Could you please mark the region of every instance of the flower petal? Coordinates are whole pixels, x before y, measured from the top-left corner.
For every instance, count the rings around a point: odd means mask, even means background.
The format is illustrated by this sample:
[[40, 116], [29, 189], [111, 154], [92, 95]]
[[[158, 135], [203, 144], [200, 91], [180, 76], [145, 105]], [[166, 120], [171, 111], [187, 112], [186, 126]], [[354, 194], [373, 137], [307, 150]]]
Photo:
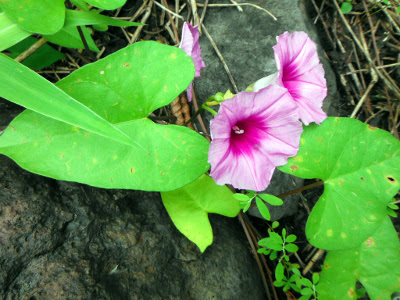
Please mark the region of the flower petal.
[[212, 140], [209, 152], [209, 161], [211, 165], [211, 175], [218, 184], [231, 184], [236, 188], [260, 191], [265, 189], [269, 184], [275, 167], [286, 164], [288, 156], [295, 156], [298, 150], [302, 126], [298, 120], [299, 116], [297, 106], [287, 90], [277, 85], [271, 85], [257, 92], [241, 92], [234, 97], [223, 102], [218, 113], [210, 123]]
[[293, 98], [297, 103], [299, 107], [301, 120], [307, 125], [312, 122], [321, 123], [327, 117], [326, 113], [322, 111], [322, 104], [327, 94], [327, 89], [326, 80], [324, 76], [325, 72], [319, 60], [316, 44], [311, 40], [305, 32], [296, 32], [292, 34], [286, 32], [277, 38], [278, 43], [273, 48], [274, 50], [276, 63], [279, 75], [277, 83], [288, 89]]
[[193, 93], [192, 95], [193, 91], [193, 82], [191, 82], [187, 88], [186, 90], [187, 96], [188, 101], [190, 102], [192, 101]]
[[195, 72], [195, 77], [200, 77], [200, 72], [203, 67], [205, 67], [205, 63], [202, 59], [201, 50], [199, 42], [200, 35], [198, 31], [198, 25], [194, 26], [187, 22], [185, 22], [183, 26], [181, 43], [179, 47], [187, 53], [193, 60], [195, 64], [196, 74]]
[[278, 72], [265, 77], [260, 79], [254, 83], [253, 88], [253, 92], [256, 92], [263, 88], [269, 86], [267, 85], [275, 84], [277, 81], [279, 73]]

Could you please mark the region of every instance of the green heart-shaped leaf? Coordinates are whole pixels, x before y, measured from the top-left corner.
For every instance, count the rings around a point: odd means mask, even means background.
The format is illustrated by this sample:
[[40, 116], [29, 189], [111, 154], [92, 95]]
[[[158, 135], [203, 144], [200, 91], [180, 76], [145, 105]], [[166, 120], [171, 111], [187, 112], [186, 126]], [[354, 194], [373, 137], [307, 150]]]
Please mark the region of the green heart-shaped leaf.
[[360, 246], [353, 249], [342, 251], [331, 251], [327, 254], [319, 283], [317, 287], [319, 300], [332, 300], [357, 299], [356, 294], [356, 282], [360, 281], [367, 291], [370, 299], [390, 299], [391, 294], [396, 291], [400, 291], [400, 243], [396, 232], [389, 217], [385, 218], [375, 233], [363, 242]]
[[[45, 79], [33, 71], [3, 54], [0, 54], [0, 78], [0, 96], [19, 105], [46, 116], [69, 124], [112, 139], [113, 140], [132, 145], [138, 145], [126, 135], [81, 103], [77, 101]], [[7, 142], [13, 144], [23, 143], [24, 139], [16, 141], [12, 139], [11, 134], [11, 140]], [[0, 139], [0, 147], [7, 144], [5, 141]], [[11, 130], [16, 129], [11, 126]], [[18, 139], [22, 137], [17, 135]]]
[[305, 127], [300, 144], [300, 149], [297, 156], [289, 159], [287, 164], [279, 169], [283, 171], [304, 178], [320, 178], [325, 182], [323, 194], [318, 201], [308, 219], [306, 230], [307, 237], [315, 247], [331, 250], [337, 250], [348, 249], [359, 245], [374, 232], [386, 216], [386, 208], [400, 187], [400, 142], [387, 132], [379, 129], [373, 128], [357, 120], [346, 118], [328, 118], [319, 126], [315, 124]]
[[[104, 116], [111, 122], [122, 122], [128, 120], [146, 117], [155, 110], [172, 102], [181, 92], [185, 90], [194, 77], [195, 70], [193, 60], [180, 49], [155, 42], [138, 42], [100, 60], [95, 63], [87, 65], [74, 72], [66, 78], [56, 84], [71, 95], [81, 95], [80, 100], [100, 115]], [[112, 93], [116, 93], [120, 99], [114, 100], [115, 95], [108, 97], [103, 96], [103, 91], [99, 92], [100, 88], [107, 89]], [[102, 106], [105, 101], [113, 108], [105, 112]], [[106, 116], [111, 113], [116, 115], [116, 119], [112, 120]], [[92, 85], [89, 91], [83, 92], [88, 88], [87, 83]]]
[[171, 218], [178, 230], [199, 247], [202, 253], [207, 247], [212, 244], [213, 236], [211, 225], [208, 218], [208, 213], [217, 213], [229, 217], [235, 217], [240, 211], [238, 201], [233, 197], [233, 193], [225, 186], [217, 185], [211, 177], [204, 175], [195, 181], [181, 188], [174, 191], [166, 192], [161, 193], [163, 202]]
[[187, 87], [194, 77], [194, 62], [180, 49], [153, 42], [140, 42], [125, 48], [95, 63], [84, 66], [56, 84], [60, 88], [102, 117], [124, 133], [145, 150], [117, 142], [101, 136], [32, 112], [28, 110], [19, 115], [10, 125], [0, 138], [0, 152], [10, 157], [23, 167], [32, 172], [62, 180], [75, 181], [106, 188], [119, 188], [164, 191], [178, 188], [195, 180], [209, 168], [207, 161], [208, 143], [206, 139], [188, 128], [172, 125], [158, 125], [145, 118], [154, 110], [169, 103]]
[[64, 0], [13, 0], [9, 1], [0, 1], [0, 6], [10, 19], [20, 26], [22, 28], [30, 32], [42, 34], [53, 34], [60, 30], [63, 26], [65, 18], [65, 9]]

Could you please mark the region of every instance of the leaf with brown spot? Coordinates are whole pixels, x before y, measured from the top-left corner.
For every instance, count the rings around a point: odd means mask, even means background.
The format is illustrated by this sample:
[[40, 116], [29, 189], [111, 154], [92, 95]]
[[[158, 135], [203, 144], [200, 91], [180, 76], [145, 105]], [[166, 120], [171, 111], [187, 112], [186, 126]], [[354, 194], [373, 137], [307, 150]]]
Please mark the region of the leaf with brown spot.
[[343, 251], [329, 251], [326, 257], [324, 264], [331, 267], [322, 269], [320, 281], [317, 287], [318, 295], [318, 300], [333, 300], [358, 299], [354, 293], [357, 280], [366, 288], [370, 299], [390, 299], [391, 294], [399, 289], [400, 285], [400, 244], [399, 239], [389, 217], [386, 216], [375, 233], [370, 237], [361, 245], [355, 248]]
[[65, 11], [66, 9], [64, 4], [65, 0], [32, 0], [28, 1], [24, 0], [12, 0], [14, 1], [0, 2], [0, 7], [12, 21], [22, 28], [32, 33], [47, 34], [53, 34], [60, 30], [63, 27], [65, 19]]
[[314, 207], [309, 217], [306, 228], [306, 234], [311, 244], [318, 248], [329, 250], [343, 250], [359, 246], [364, 241], [373, 234], [387, 216], [387, 205], [400, 188], [400, 142], [389, 133], [380, 129], [371, 130], [368, 125], [356, 120], [348, 118], [327, 118], [321, 125], [313, 124], [305, 127], [301, 139], [305, 142], [300, 145], [298, 155], [303, 159], [296, 161], [296, 157], [289, 158], [288, 163], [279, 169], [289, 174], [308, 179], [318, 178], [324, 181], [324, 192]]
[[[137, 189], [151, 191], [170, 191], [183, 186], [195, 180], [210, 168], [207, 161], [209, 143], [205, 138], [190, 129], [180, 126], [155, 124], [147, 118], [154, 110], [168, 104], [182, 92], [193, 79], [195, 71], [192, 60], [181, 49], [152, 42], [138, 42], [100, 60], [79, 69], [57, 83], [59, 89], [50, 83], [46, 84], [50, 91], [58, 91], [62, 95], [75, 98], [79, 107], [90, 108], [90, 113], [103, 120], [107, 118], [106, 123], [135, 144], [139, 145], [146, 151], [140, 151], [139, 147], [118, 141], [113, 131], [110, 137], [87, 131], [27, 109], [13, 120], [11, 124], [16, 130], [6, 129], [0, 138], [0, 152], [15, 160], [20, 166], [32, 172], [60, 180], [75, 181], [103, 188]], [[135, 67], [129, 69], [123, 67], [122, 62], [126, 62]], [[51, 110], [62, 114], [61, 106], [56, 106]], [[174, 60], [167, 59], [172, 52], [176, 55]], [[65, 160], [60, 159], [59, 152], [65, 154]], [[69, 169], [65, 168], [64, 160], [68, 161]], [[75, 113], [65, 109], [69, 114], [76, 117]], [[20, 97], [25, 100], [29, 92]], [[174, 87], [165, 91], [164, 86]], [[79, 121], [89, 121], [82, 117]], [[174, 89], [177, 84], [180, 90]], [[61, 97], [60, 101], [66, 100]]]

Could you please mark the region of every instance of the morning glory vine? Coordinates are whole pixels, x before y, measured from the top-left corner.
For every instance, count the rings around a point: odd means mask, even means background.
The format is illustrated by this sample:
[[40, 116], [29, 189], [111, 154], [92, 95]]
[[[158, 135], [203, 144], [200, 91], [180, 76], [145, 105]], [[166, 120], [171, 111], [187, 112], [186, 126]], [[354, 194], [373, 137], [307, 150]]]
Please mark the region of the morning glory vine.
[[[325, 186], [324, 192], [312, 211], [306, 227], [307, 240], [313, 245], [329, 251], [320, 278], [313, 275], [313, 281], [300, 277], [298, 270], [290, 264], [286, 250], [297, 252], [296, 239], [282, 230], [282, 242], [277, 233], [269, 235], [278, 243], [260, 242], [261, 247], [271, 248], [259, 251], [277, 258], [276, 284], [285, 288], [296, 287], [303, 295], [329, 299], [333, 293], [355, 300], [356, 282], [360, 281], [371, 295], [388, 298], [400, 285], [400, 271], [390, 266], [400, 265], [400, 244], [388, 215], [395, 216], [393, 199], [400, 187], [400, 142], [388, 133], [349, 118], [328, 118], [321, 106], [328, 92], [324, 69], [319, 59], [316, 45], [305, 32], [284, 33], [277, 37], [277, 43], [273, 48], [277, 71], [257, 81], [246, 90], [235, 95], [229, 92], [212, 96], [200, 107], [215, 116], [210, 122], [211, 143], [198, 133], [183, 126], [157, 124], [148, 117], [152, 112], [169, 104], [186, 90], [190, 102], [193, 92], [193, 79], [199, 76], [205, 65], [202, 59], [197, 27], [185, 22], [179, 48], [152, 42], [139, 42], [75, 71], [54, 85], [27, 68], [5, 56], [0, 54], [0, 96], [26, 107], [25, 111], [15, 118], [0, 137], [0, 153], [8, 156], [29, 171], [60, 180], [74, 181], [104, 188], [136, 189], [161, 192], [164, 205], [177, 228], [203, 251], [212, 244], [213, 235], [207, 214], [216, 213], [229, 217], [236, 217], [242, 209], [247, 210], [253, 200], [267, 220], [271, 216], [262, 201], [281, 205], [281, 200], [262, 192], [267, 188], [276, 169], [303, 178], [319, 178]], [[376, 284], [371, 286], [372, 274], [366, 266], [379, 263]], [[341, 277], [344, 269], [349, 275]], [[278, 258], [277, 250], [284, 254]]]

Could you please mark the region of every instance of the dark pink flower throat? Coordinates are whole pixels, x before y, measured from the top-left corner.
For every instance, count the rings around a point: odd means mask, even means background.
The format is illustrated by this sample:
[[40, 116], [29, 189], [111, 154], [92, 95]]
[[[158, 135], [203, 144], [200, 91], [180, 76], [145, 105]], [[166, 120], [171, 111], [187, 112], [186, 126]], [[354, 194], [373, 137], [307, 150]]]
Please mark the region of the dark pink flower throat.
[[238, 128], [240, 127], [236, 125], [235, 124], [232, 128], [233, 133], [237, 134], [240, 135], [238, 134], [242, 134], [244, 133], [244, 129]]

